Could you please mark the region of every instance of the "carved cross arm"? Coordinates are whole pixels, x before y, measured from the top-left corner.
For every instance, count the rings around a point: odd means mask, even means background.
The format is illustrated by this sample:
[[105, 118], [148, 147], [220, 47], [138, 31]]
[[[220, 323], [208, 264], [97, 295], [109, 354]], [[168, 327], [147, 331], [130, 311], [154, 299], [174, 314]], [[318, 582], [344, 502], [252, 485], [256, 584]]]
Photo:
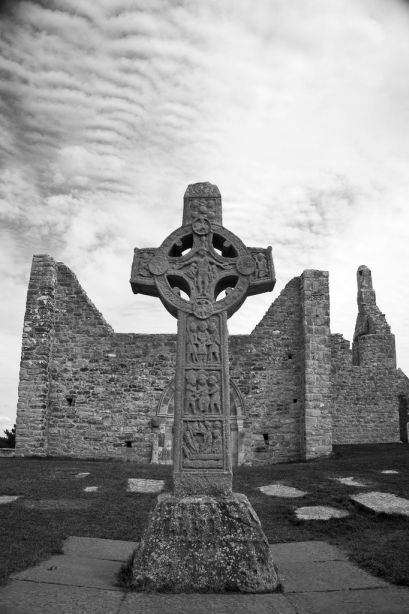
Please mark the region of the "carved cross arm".
[[273, 290], [276, 280], [274, 266], [272, 255], [272, 247], [270, 246], [266, 248], [250, 247], [247, 248], [251, 255], [256, 265], [256, 267], [250, 278], [250, 282], [247, 293], [249, 295], [253, 295]]
[[135, 248], [130, 281], [133, 293], [138, 294], [139, 293], [155, 297], [159, 296], [155, 282], [154, 275], [151, 270], [150, 264], [158, 250], [155, 248], [143, 248], [141, 249]]

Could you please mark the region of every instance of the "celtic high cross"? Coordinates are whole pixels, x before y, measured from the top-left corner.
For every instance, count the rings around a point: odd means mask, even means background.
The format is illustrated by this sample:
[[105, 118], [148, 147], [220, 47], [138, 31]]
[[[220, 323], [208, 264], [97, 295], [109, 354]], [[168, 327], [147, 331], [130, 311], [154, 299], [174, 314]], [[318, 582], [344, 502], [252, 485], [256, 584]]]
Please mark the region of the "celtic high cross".
[[275, 282], [271, 248], [246, 247], [240, 239], [222, 225], [221, 195], [217, 186], [207, 183], [189, 184], [184, 197], [183, 225], [168, 236], [159, 248], [135, 249], [131, 278], [132, 292], [159, 297], [166, 308], [178, 321], [176, 370], [173, 469], [174, 489], [175, 495], [193, 495], [198, 494], [227, 495], [231, 493], [232, 481], [230, 446], [228, 337], [227, 318], [234, 314], [248, 296], [272, 290]]

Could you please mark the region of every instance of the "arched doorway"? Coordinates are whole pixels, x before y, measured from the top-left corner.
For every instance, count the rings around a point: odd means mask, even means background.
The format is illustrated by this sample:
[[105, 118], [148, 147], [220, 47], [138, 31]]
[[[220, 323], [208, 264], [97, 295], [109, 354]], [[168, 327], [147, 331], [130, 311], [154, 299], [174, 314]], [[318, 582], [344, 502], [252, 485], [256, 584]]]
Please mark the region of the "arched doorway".
[[[154, 425], [152, 457], [152, 462], [160, 464], [172, 464], [173, 422], [174, 424], [174, 389], [175, 381], [173, 379], [164, 390], [159, 401]], [[232, 465], [235, 466], [242, 464], [244, 460], [244, 428], [243, 428], [245, 416], [244, 411], [244, 401], [243, 396], [234, 381], [230, 380], [230, 423], [231, 443]]]

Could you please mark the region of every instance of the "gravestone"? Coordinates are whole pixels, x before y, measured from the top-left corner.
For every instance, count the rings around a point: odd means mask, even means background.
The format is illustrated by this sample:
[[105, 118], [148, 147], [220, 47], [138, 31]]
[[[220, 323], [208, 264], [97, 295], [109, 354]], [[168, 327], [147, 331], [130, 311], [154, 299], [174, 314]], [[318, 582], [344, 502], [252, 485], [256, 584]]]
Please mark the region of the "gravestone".
[[176, 370], [173, 460], [173, 493], [161, 494], [151, 515], [140, 545], [133, 557], [133, 587], [142, 590], [166, 590], [176, 592], [238, 590], [248, 592], [274, 591], [279, 583], [266, 538], [257, 517], [246, 496], [232, 492], [229, 415], [229, 371], [227, 318], [234, 314], [248, 296], [274, 289], [275, 280], [271, 248], [247, 248], [241, 240], [222, 225], [221, 197], [217, 186], [207, 183], [188, 185], [184, 198], [183, 225], [168, 236], [159, 248], [135, 249], [131, 278], [132, 292], [159, 297], [166, 308], [178, 321]]

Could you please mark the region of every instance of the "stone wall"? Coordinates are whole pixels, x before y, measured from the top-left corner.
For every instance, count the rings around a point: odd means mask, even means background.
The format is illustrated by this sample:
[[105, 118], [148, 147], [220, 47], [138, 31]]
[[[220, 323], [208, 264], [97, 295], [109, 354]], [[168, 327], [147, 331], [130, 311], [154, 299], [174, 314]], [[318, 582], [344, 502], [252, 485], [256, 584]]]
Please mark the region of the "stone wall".
[[330, 332], [329, 287], [329, 277], [326, 271], [308, 270], [303, 272], [301, 280], [302, 334], [302, 363], [303, 413], [301, 417], [301, 457], [307, 460], [320, 456], [329, 455], [332, 451], [332, 435], [330, 375], [331, 367]]
[[333, 444], [383, 443], [399, 441], [399, 413], [397, 379], [396, 369], [379, 365], [368, 364], [354, 365], [352, 361], [352, 353], [349, 342], [340, 335], [331, 335], [331, 343], [332, 365], [331, 369], [333, 432]]
[[48, 422], [48, 455], [65, 454], [78, 456], [121, 457], [126, 456], [148, 463], [151, 455], [152, 419], [162, 391], [168, 380], [173, 376], [175, 365], [175, 335], [151, 335], [115, 334], [87, 297], [72, 272], [60, 262], [57, 266], [58, 281], [56, 298], [55, 333], [50, 370], [50, 388]]
[[246, 416], [244, 450], [244, 462], [256, 464], [292, 460], [300, 458], [300, 420], [302, 397], [300, 393], [301, 371], [301, 334], [300, 279], [296, 278], [290, 281], [249, 336], [230, 337], [231, 376], [238, 386], [244, 396], [246, 408]]
[[398, 376], [396, 367], [395, 341], [385, 317], [376, 304], [376, 296], [372, 286], [371, 270], [365, 266], [359, 266], [357, 273], [358, 293], [357, 297], [358, 311], [352, 350], [349, 342], [340, 335], [331, 335], [331, 370], [333, 429], [333, 444], [389, 442], [399, 441], [399, 421]]
[[47, 426], [46, 422], [49, 394], [49, 370], [54, 333], [54, 320], [56, 297], [57, 275], [56, 266], [53, 259], [45, 255], [34, 256], [27, 295], [27, 299], [23, 330], [16, 426], [16, 454], [35, 454], [41, 456], [47, 454]]
[[[161, 405], [168, 396], [175, 369], [176, 335], [116, 334], [86, 295], [75, 276], [67, 267], [47, 256], [34, 256], [24, 324], [17, 422], [16, 454], [54, 455], [124, 458], [150, 463], [154, 444], [161, 445], [158, 421]], [[395, 342], [388, 328], [366, 330], [361, 326], [357, 339], [359, 365], [354, 363], [348, 342], [340, 335], [330, 335], [328, 273], [320, 271], [306, 271], [289, 282], [250, 335], [232, 335], [229, 339], [231, 380], [236, 388], [235, 397], [242, 407], [236, 421], [236, 441], [239, 463], [261, 464], [311, 458], [331, 453], [333, 443], [356, 443], [399, 440], [397, 375], [390, 352]], [[375, 354], [377, 359], [361, 350], [370, 335], [379, 341]], [[166, 427], [169, 441], [172, 420], [162, 419]], [[364, 317], [365, 301], [361, 301], [361, 322]], [[401, 378], [401, 389], [407, 383]]]

